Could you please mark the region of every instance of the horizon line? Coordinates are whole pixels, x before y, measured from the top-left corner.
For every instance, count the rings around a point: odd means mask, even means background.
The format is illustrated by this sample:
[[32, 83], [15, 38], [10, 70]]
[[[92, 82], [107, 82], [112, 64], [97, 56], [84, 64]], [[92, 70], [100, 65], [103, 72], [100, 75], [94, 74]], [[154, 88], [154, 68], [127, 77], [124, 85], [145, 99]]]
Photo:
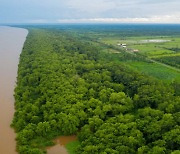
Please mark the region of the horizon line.
[[50, 23], [27, 23], [29, 22], [20, 23], [16, 22], [18, 23], [0, 23], [0, 26], [4, 26], [15, 25], [76, 25], [80, 24], [87, 25], [101, 24], [116, 25], [125, 24], [132, 25], [130, 24], [137, 25], [153, 25], [151, 24], [156, 25], [180, 25], [180, 23], [163, 23], [165, 22], [159, 23], [155, 23], [157, 22], [152, 23], [140, 22], [139, 23], [135, 22], [124, 22], [120, 23], [119, 21], [119, 23], [111, 22], [81, 22], [73, 23], [75, 22], [59, 23], [58, 22], [52, 23], [54, 22]]

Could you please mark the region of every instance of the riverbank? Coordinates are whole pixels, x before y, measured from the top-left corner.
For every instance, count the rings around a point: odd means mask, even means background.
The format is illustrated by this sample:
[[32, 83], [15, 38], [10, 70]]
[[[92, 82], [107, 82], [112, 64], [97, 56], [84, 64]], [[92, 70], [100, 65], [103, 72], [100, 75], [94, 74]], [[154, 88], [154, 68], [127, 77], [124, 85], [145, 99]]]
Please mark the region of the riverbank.
[[21, 52], [28, 32], [26, 29], [16, 28], [10, 27], [0, 26], [0, 134], [1, 138], [0, 143], [0, 153], [3, 154], [16, 154], [15, 148], [16, 149], [15, 135], [14, 131], [10, 126], [11, 122], [13, 118], [14, 110], [14, 100], [13, 96], [16, 79], [17, 73], [18, 68], [19, 56]]

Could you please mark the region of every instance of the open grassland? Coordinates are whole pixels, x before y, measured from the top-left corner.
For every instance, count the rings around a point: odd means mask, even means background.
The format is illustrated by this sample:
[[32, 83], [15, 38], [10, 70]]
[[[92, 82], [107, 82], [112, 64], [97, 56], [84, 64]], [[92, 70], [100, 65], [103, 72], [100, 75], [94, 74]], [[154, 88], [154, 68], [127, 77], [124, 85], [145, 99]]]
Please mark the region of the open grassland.
[[157, 58], [154, 58], [154, 59], [163, 63], [171, 65], [175, 67], [180, 68], [180, 55], [175, 55], [177, 56], [165, 56]]
[[145, 43], [143, 44], [139, 44], [131, 45], [130, 48], [137, 49], [138, 49], [141, 54], [148, 56], [161, 55], [165, 54], [169, 54], [174, 53], [174, 51], [162, 48], [162, 47], [157, 46], [157, 43]]
[[172, 82], [174, 80], [180, 81], [180, 73], [176, 71], [171, 69], [155, 63], [138, 62], [127, 62], [127, 64], [131, 66], [133, 69], [137, 69], [137, 70], [142, 72], [146, 74], [157, 78], [165, 81]]
[[148, 56], [151, 58], [158, 58], [169, 57], [173, 57], [180, 56], [180, 52], [178, 53], [172, 53], [168, 54], [158, 55]]
[[109, 45], [112, 45], [117, 48], [122, 48], [117, 44], [125, 44], [127, 45], [126, 49], [130, 51], [137, 50], [139, 54], [143, 55], [149, 58], [174, 67], [179, 68], [180, 66], [180, 46], [179, 48], [180, 42], [180, 38], [177, 36], [148, 36], [128, 37], [123, 37], [125, 38], [119, 37], [120, 38], [116, 37], [109, 36], [101, 39], [99, 41]]
[[178, 48], [178, 44], [180, 44], [180, 40], [177, 36], [176, 38], [172, 37], [136, 37], [120, 38], [107, 37], [100, 40], [100, 41], [104, 43], [113, 45], [118, 46], [119, 43], [127, 44], [127, 48], [129, 48], [138, 49], [141, 54], [144, 54], [148, 56], [159, 55], [167, 54], [172, 53], [174, 54], [177, 53], [176, 49]]
[[143, 54], [144, 54], [148, 56], [152, 56], [157, 55], [162, 56], [168, 54], [176, 54], [178, 51], [177, 52], [178, 46], [180, 43], [180, 39], [178, 38], [173, 38], [169, 37], [171, 38], [162, 39], [160, 39], [168, 42], [156, 42], [138, 43], [130, 45], [131, 48], [135, 48], [139, 49], [140, 53]]
[[[137, 60], [136, 61], [133, 57], [130, 59], [124, 58], [127, 60], [120, 60], [121, 62], [127, 64], [125, 65], [130, 65], [130, 67], [146, 74], [157, 78], [166, 82], [168, 81], [169, 83], [173, 81], [174, 80], [180, 81], [180, 74], [178, 70], [180, 61], [180, 54], [178, 51], [174, 51], [172, 50], [177, 50], [178, 42], [180, 42], [180, 38], [164, 37], [133, 37], [124, 39], [120, 39], [111, 37], [107, 37], [100, 40], [102, 42], [106, 44], [114, 46], [116, 49], [119, 48], [117, 44], [119, 43], [123, 43], [127, 44], [127, 49], [137, 49], [139, 50], [138, 54], [143, 55], [151, 59], [151, 58], [156, 61], [160, 62], [161, 63], [156, 63], [152, 62], [150, 63]], [[113, 49], [107, 49], [102, 51], [109, 51], [109, 53], [115, 54], [116, 59], [119, 55], [120, 58], [122, 54], [120, 51]], [[143, 40], [163, 40], [168, 42], [148, 43], [138, 43]], [[168, 65], [172, 66], [176, 68], [169, 67]]]

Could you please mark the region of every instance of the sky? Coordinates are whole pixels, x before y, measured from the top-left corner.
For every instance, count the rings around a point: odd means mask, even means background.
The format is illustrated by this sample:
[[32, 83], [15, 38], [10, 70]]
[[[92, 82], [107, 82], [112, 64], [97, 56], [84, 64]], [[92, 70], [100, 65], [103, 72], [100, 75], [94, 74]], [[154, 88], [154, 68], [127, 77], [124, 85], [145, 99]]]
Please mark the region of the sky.
[[66, 23], [180, 23], [180, 0], [0, 0], [0, 24], [13, 23]]

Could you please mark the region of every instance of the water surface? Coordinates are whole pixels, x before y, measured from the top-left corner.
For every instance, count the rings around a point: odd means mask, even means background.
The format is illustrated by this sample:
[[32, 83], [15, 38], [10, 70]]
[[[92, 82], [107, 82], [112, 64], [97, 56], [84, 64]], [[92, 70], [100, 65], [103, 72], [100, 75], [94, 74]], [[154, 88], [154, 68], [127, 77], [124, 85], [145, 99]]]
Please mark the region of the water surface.
[[28, 33], [29, 32], [25, 29], [24, 29], [9, 27], [0, 26], [0, 154], [15, 154], [17, 153], [15, 149], [16, 148], [15, 135], [14, 131], [13, 130], [10, 126], [13, 117], [14, 111], [14, 103], [13, 92], [14, 90], [17, 73], [19, 58], [19, 56], [22, 50], [24, 42]]
[[71, 136], [62, 136], [56, 139], [55, 140], [56, 145], [51, 147], [47, 148], [47, 153], [50, 154], [68, 154], [67, 149], [66, 151], [65, 145], [73, 141], [76, 141], [77, 140], [77, 136], [73, 135]]

